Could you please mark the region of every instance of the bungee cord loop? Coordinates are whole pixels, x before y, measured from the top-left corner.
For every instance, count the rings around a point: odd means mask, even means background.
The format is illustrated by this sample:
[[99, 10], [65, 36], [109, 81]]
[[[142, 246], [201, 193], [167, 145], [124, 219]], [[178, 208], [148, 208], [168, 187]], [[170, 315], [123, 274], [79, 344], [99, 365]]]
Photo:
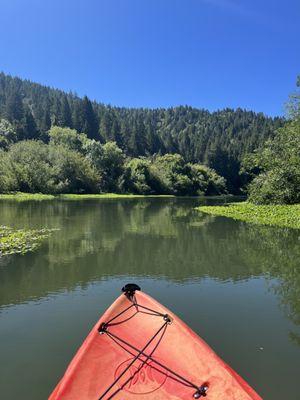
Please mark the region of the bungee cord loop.
[[[145, 365], [149, 365], [149, 361], [151, 362], [151, 367], [163, 374], [169, 373], [168, 377], [186, 386], [193, 388], [195, 391], [191, 396], [196, 399], [207, 396], [208, 384], [204, 382], [200, 387], [171, 369], [153, 357], [154, 352], [158, 347], [168, 327], [172, 323], [172, 319], [168, 314], [164, 314], [150, 308], [137, 303], [135, 292], [136, 290], [140, 290], [139, 286], [135, 284], [127, 284], [122, 289], [127, 298], [131, 301], [131, 304], [108, 321], [100, 324], [98, 331], [101, 335], [107, 334], [106, 335], [124, 350], [134, 357], [130, 362], [105, 391], [100, 396], [97, 400], [103, 400], [106, 395], [108, 395], [107, 400], [110, 400], [126, 386], [139, 372], [143, 367]], [[138, 349], [133, 345], [107, 329], [109, 328], [126, 322], [139, 313], [144, 313], [150, 315], [161, 317], [163, 319], [163, 323], [160, 327], [147, 342], [142, 349]], [[121, 380], [138, 359], [141, 363], [134, 373], [129, 376], [113, 393], [109, 394], [115, 386]], [[133, 307], [136, 311], [132, 315], [119, 321], [115, 321]], [[146, 351], [158, 336], [158, 340], [154, 347], [149, 354]]]

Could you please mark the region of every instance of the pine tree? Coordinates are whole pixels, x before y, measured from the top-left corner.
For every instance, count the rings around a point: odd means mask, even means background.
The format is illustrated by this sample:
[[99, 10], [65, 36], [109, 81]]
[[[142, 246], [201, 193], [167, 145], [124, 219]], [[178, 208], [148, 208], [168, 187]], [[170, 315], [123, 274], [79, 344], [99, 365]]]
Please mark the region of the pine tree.
[[270, 118], [260, 113], [256, 113], [239, 109], [234, 110], [229, 108], [211, 113], [206, 110], [183, 106], [166, 109], [132, 109], [107, 106], [100, 103], [92, 103], [86, 96], [83, 100], [75, 94], [49, 88], [29, 81], [16, 78], [0, 73], [0, 118], [6, 118], [11, 122], [19, 140], [34, 130], [27, 127], [32, 124], [31, 115], [25, 115], [24, 106], [29, 105], [37, 127], [37, 137], [47, 142], [47, 133], [51, 125], [57, 125], [75, 128], [79, 132], [85, 132], [89, 137], [103, 142], [113, 140], [131, 156], [172, 153], [179, 153], [189, 162], [205, 162], [212, 167], [220, 169], [224, 171], [231, 169], [231, 173], [227, 175], [233, 187], [238, 189], [239, 183], [238, 167], [244, 155], [262, 146], [266, 140], [274, 136], [274, 132], [284, 124], [283, 118]]
[[113, 140], [112, 139], [111, 135], [112, 125], [112, 121], [110, 113], [110, 109], [108, 106], [104, 111], [104, 113], [102, 114], [99, 126], [99, 132], [102, 137], [107, 141]]
[[17, 121], [21, 121], [24, 115], [24, 112], [22, 99], [19, 93], [14, 91], [9, 96], [7, 100], [6, 106], [5, 115], [8, 121], [12, 122]]
[[46, 111], [45, 112], [42, 118], [41, 125], [41, 131], [43, 136], [47, 133], [51, 126], [51, 120], [49, 108], [44, 110]]
[[74, 105], [73, 120], [74, 121], [73, 124], [74, 129], [75, 129], [79, 132], [83, 132], [83, 117], [82, 112], [81, 101], [76, 101]]
[[98, 123], [96, 115], [91, 102], [86, 95], [84, 97], [81, 104], [82, 110], [82, 114], [83, 122], [82, 131], [87, 134], [87, 136], [91, 139], [95, 139], [95, 140], [99, 139], [98, 132]]
[[24, 116], [23, 131], [23, 139], [26, 140], [30, 140], [35, 139], [39, 137], [39, 134], [35, 120], [29, 108], [26, 108]]
[[55, 96], [53, 103], [52, 110], [52, 115], [51, 124], [55, 126], [62, 126], [62, 120], [61, 107], [61, 103], [59, 97]]
[[121, 135], [120, 125], [118, 120], [116, 116], [113, 121], [112, 128], [112, 140], [115, 141], [120, 148], [123, 148], [124, 142], [123, 144], [123, 139]]
[[73, 126], [72, 119], [72, 115], [70, 107], [67, 96], [65, 95], [64, 95], [61, 102], [61, 122], [60, 126], [72, 128]]

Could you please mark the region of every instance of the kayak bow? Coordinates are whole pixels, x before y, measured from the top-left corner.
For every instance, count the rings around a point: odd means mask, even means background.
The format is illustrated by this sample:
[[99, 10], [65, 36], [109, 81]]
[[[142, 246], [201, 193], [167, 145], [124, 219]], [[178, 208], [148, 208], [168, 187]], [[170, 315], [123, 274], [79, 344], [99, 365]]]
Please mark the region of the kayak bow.
[[262, 400], [260, 396], [234, 371], [215, 354], [213, 350], [182, 321], [155, 300], [141, 291], [136, 284], [128, 284], [122, 289], [124, 293], [113, 303], [96, 324], [74, 357], [61, 380], [48, 400], [100, 400], [117, 399], [121, 400], [138, 399], [195, 399], [207, 396], [208, 400]]

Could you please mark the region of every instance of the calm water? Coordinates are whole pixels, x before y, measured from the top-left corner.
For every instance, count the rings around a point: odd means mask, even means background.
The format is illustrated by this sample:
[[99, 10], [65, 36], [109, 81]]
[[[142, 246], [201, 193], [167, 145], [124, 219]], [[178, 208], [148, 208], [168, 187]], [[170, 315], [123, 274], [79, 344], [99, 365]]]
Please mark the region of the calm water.
[[253, 226], [220, 217], [215, 218], [194, 211], [193, 207], [200, 203], [199, 199], [125, 199], [119, 200], [58, 201], [17, 203], [0, 201], [0, 223], [16, 227], [44, 227], [59, 228], [37, 252], [23, 256], [4, 257], [0, 261], [0, 398], [7, 400], [45, 400], [65, 369], [72, 356], [99, 316], [118, 295], [122, 284], [133, 281], [176, 313], [200, 335], [266, 399], [275, 400], [283, 399], [296, 400], [300, 398], [299, 382], [300, 372], [300, 231]]

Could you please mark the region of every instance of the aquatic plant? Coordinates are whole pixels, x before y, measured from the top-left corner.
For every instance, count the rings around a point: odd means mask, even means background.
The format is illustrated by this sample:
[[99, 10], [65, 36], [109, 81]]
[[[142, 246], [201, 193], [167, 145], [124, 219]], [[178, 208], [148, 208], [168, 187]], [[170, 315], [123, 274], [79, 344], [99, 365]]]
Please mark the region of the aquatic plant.
[[1, 194], [0, 195], [0, 200], [6, 200], [23, 201], [34, 200], [38, 201], [45, 200], [51, 200], [55, 198], [55, 196], [50, 194], [34, 193], [14, 192], [13, 193]]
[[300, 204], [288, 205], [257, 205], [247, 202], [242, 202], [240, 203], [233, 203], [222, 206], [203, 206], [196, 208], [200, 211], [209, 214], [219, 216], [229, 217], [234, 219], [256, 224], [267, 225], [271, 225], [289, 228], [300, 229]]
[[35, 200], [33, 201], [52, 200], [56, 199], [69, 200], [76, 200], [97, 199], [104, 199], [131, 198], [166, 197], [175, 197], [172, 195], [149, 195], [127, 194], [106, 193], [100, 194], [64, 194], [56, 195], [37, 193], [32, 193], [14, 192], [16, 193], [4, 194], [0, 194], [0, 200], [24, 201], [28, 201]]
[[54, 229], [42, 229], [36, 230], [14, 229], [10, 227], [4, 226], [0, 226], [0, 257], [2, 256], [16, 254], [24, 254], [30, 251], [34, 251], [41, 245], [42, 241], [48, 237], [53, 230]]

